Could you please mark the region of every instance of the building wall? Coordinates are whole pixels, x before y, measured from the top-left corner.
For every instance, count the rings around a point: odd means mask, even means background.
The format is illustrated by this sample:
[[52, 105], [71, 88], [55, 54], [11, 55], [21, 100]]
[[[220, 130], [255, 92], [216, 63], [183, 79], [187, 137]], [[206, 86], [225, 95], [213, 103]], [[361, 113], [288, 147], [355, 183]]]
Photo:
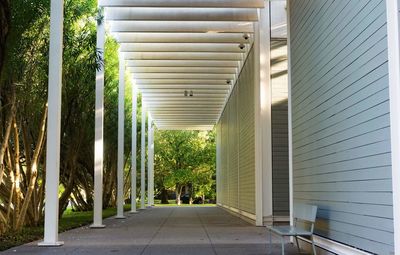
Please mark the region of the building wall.
[[273, 212], [274, 216], [289, 216], [289, 185], [288, 142], [288, 92], [287, 57], [287, 40], [283, 39], [273, 38], [271, 41], [271, 84], [272, 104], [271, 108], [272, 140], [272, 153], [273, 201]]
[[381, 254], [390, 254], [394, 251], [391, 169], [390, 126], [389, 111], [387, 34], [386, 21], [386, 8], [384, 0], [296, 0], [290, 2], [290, 22], [293, 128], [293, 163], [294, 201], [315, 204], [319, 206], [316, 233], [323, 237], [371, 252]]
[[221, 164], [217, 171], [218, 194], [219, 198], [218, 201], [220, 205], [230, 208], [237, 212], [254, 218], [255, 212], [255, 149], [254, 136], [255, 132], [254, 119], [254, 74], [253, 70], [254, 66], [254, 51], [251, 50], [236, 84], [227, 103], [226, 107], [217, 126], [217, 139], [221, 139], [221, 146], [219, 151], [221, 160]]

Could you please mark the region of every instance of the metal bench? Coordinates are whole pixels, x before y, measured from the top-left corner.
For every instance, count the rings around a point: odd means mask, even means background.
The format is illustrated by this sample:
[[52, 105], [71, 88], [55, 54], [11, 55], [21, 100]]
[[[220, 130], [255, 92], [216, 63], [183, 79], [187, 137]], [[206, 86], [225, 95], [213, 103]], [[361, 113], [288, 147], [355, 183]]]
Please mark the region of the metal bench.
[[[317, 206], [295, 203], [294, 206], [294, 226], [285, 225], [279, 226], [266, 226], [270, 234], [270, 247], [272, 252], [272, 234], [278, 235], [281, 239], [282, 255], [284, 255], [284, 238], [288, 236], [291, 237], [295, 237], [297, 246], [300, 253], [300, 249], [298, 241], [298, 236], [305, 237], [309, 237], [311, 241], [313, 252], [314, 255], [316, 255], [315, 244], [314, 245], [313, 234], [314, 226], [316, 218], [317, 210]], [[299, 226], [298, 222], [299, 223], [305, 226]]]

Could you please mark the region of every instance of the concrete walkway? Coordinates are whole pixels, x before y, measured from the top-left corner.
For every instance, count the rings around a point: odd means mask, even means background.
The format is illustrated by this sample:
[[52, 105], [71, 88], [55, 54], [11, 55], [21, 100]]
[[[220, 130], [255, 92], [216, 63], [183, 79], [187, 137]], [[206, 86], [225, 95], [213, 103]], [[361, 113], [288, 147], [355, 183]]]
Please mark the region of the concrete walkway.
[[[56, 248], [48, 248], [38, 247], [36, 242], [7, 250], [0, 254], [28, 254], [32, 255], [39, 254], [99, 254], [160, 255], [206, 255], [210, 254], [227, 255], [247, 255], [280, 254], [280, 245], [276, 243], [271, 254], [265, 228], [255, 227], [217, 207], [157, 207], [148, 209], [135, 214], [127, 214], [127, 218], [123, 220], [108, 219], [103, 222], [108, 226], [104, 229], [91, 229], [84, 227], [62, 233], [59, 239], [65, 242], [64, 246]], [[297, 254], [297, 249], [288, 243], [286, 254]]]

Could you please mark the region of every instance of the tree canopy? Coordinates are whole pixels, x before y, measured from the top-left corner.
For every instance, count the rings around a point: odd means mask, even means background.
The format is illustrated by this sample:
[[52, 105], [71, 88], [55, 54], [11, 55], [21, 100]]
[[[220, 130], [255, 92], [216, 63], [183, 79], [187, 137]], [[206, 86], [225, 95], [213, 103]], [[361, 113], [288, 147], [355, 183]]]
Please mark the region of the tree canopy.
[[187, 188], [191, 199], [197, 197], [215, 199], [215, 164], [216, 160], [215, 141], [215, 132], [197, 131], [157, 131], [155, 135], [155, 177], [156, 189], [159, 191], [164, 203], [166, 202], [165, 195], [167, 190], [171, 190], [175, 191], [176, 201], [180, 205], [180, 198], [182, 194], [183, 188]]
[[[46, 136], [49, 42], [50, 8], [50, 0], [0, 0], [0, 205], [0, 234], [10, 230], [20, 230], [25, 226], [38, 226], [43, 223], [44, 199]], [[59, 208], [60, 216], [70, 205], [75, 210], [84, 211], [91, 210], [93, 206], [94, 134], [95, 104], [95, 83], [96, 71], [101, 65], [105, 65], [104, 174], [103, 207], [115, 206], [116, 196], [118, 97], [119, 70], [118, 44], [111, 36], [107, 36], [104, 60], [101, 59], [96, 45], [96, 24], [98, 16], [97, 0], [65, 0], [65, 13], [63, 49], [61, 145]], [[157, 131], [155, 140], [156, 144], [155, 165], [156, 189], [159, 194], [179, 190], [178, 199], [183, 188], [190, 189], [191, 197], [215, 197], [213, 191], [215, 184], [215, 136], [213, 132], [186, 132]], [[129, 176], [130, 171], [131, 133], [131, 103], [125, 103], [125, 177]], [[131, 102], [131, 85], [127, 76], [126, 93], [126, 101]], [[125, 198], [129, 198], [130, 179], [126, 177]], [[139, 96], [137, 124], [140, 128], [141, 101]], [[139, 138], [136, 158], [140, 167], [140, 142]], [[138, 138], [142, 134], [139, 127]]]

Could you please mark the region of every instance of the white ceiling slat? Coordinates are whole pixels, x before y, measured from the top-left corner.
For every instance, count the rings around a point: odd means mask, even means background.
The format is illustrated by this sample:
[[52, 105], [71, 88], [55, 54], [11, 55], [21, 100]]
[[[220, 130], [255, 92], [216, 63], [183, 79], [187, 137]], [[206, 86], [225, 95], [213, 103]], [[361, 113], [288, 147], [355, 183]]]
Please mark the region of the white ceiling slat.
[[178, 7], [180, 8], [167, 7], [163, 8], [141, 7], [130, 8], [128, 7], [115, 7], [111, 8], [107, 8], [105, 14], [106, 19], [110, 21], [113, 20], [129, 20], [148, 21], [152, 20], [157, 21], [230, 21], [258, 21], [258, 14], [256, 9], [248, 8], [240, 8], [242, 9], [234, 8], [186, 8]]
[[133, 75], [135, 80], [136, 79], [187, 79], [204, 79], [227, 80], [232, 80], [236, 77], [232, 74], [209, 74], [189, 73], [136, 73]]
[[99, 0], [99, 5], [106, 7], [161, 7], [176, 7], [199, 8], [211, 7], [216, 8], [264, 8], [264, 0], [200, 0], [202, 1], [196, 0], [140, 0]]
[[[182, 99], [183, 95], [179, 94], [174, 94], [170, 95], [163, 93], [165, 94], [142, 94], [142, 97], [147, 101], [145, 102], [154, 101], [176, 100], [187, 101], [185, 100], [187, 99]], [[203, 95], [198, 95], [195, 97], [191, 97], [190, 100], [194, 102], [206, 100], [211, 101], [223, 101], [226, 97], [226, 95], [220, 94], [207, 94]]]
[[227, 53], [215, 52], [211, 53], [197, 52], [129, 52], [124, 54], [125, 60], [212, 60], [235, 61], [241, 61], [244, 57], [242, 53]]
[[230, 85], [230, 83], [228, 84], [227, 81], [221, 80], [199, 79], [162, 79], [164, 80], [156, 79], [142, 79], [144, 80], [138, 79], [134, 79], [135, 84], [139, 86], [144, 85], [196, 85], [220, 85], [218, 86], [224, 85]]
[[131, 61], [133, 60], [129, 60], [127, 61], [126, 62], [126, 66], [129, 67], [224, 67], [237, 68], [238, 66], [238, 61], [207, 61], [199, 60], [195, 61], [191, 60], [139, 60]]
[[187, 126], [188, 125], [178, 126], [179, 125], [174, 126], [170, 125], [162, 126], [156, 123], [159, 130], [191, 130], [208, 131], [213, 130], [214, 125], [202, 126], [197, 125]]
[[179, 21], [110, 21], [110, 31], [113, 32], [173, 32], [196, 33], [253, 33], [254, 31], [253, 22], [213, 21], [187, 21], [183, 22]]
[[127, 68], [128, 72], [132, 73], [132, 81], [142, 94], [143, 101], [158, 128], [165, 130], [211, 130], [216, 123], [251, 48], [254, 38], [254, 22], [258, 20], [258, 8], [264, 8], [264, 0], [127, 0], [99, 0], [101, 6], [105, 6], [105, 18], [109, 25], [111, 33], [120, 45], [120, 51]]
[[241, 44], [235, 43], [224, 44], [222, 43], [213, 43], [209, 44], [203, 43], [120, 43], [120, 51], [123, 52], [210, 52], [208, 53], [215, 52], [244, 53], [245, 53], [245, 48], [242, 49], [238, 46]]
[[[178, 103], [186, 101], [186, 100], [175, 98], [159, 98], [149, 97], [151, 98], [146, 98], [146, 105], [147, 103], [156, 102], [156, 103], [163, 102], [174, 103]], [[195, 104], [211, 102], [223, 103], [224, 101], [224, 99], [218, 98], [209, 98], [207, 101], [207, 98], [197, 98], [199, 99], [190, 100], [191, 103]]]
[[236, 74], [237, 72], [237, 68], [232, 68], [214, 67], [210, 68], [206, 67], [128, 67], [127, 70], [135, 74], [142, 73], [205, 73], [205, 74], [209, 73], [216, 74]]
[[204, 108], [210, 108], [221, 107], [226, 103], [224, 102], [209, 102], [205, 101], [195, 102], [186, 102], [188, 103], [182, 102], [173, 102], [163, 101], [165, 102], [156, 101], [154, 102], [148, 101], [144, 104], [150, 108], [155, 108], [159, 109], [164, 108], [169, 108], [174, 107], [175, 109], [180, 108], [190, 107], [194, 105], [202, 106]]
[[[148, 96], [161, 95], [175, 95], [175, 96], [179, 95], [183, 95], [185, 91], [189, 91], [188, 90], [178, 89], [141, 89], [142, 93]], [[227, 90], [213, 90], [207, 89], [209, 90], [191, 90], [196, 97], [200, 95], [205, 95], [203, 96], [212, 95], [221, 95], [226, 96], [226, 93], [230, 92]]]
[[155, 85], [149, 84], [145, 84], [147, 85], [136, 85], [136, 86], [140, 91], [153, 90], [157, 90], [159, 89], [165, 91], [165, 89], [172, 90], [181, 90], [179, 91], [188, 90], [208, 90], [223, 91], [227, 93], [229, 92], [230, 87], [227, 85], [173, 85], [163, 84], [165, 85], [159, 84]]
[[159, 109], [153, 110], [152, 109], [151, 114], [157, 115], [158, 114], [182, 114], [191, 113], [189, 114], [197, 113], [201, 114], [202, 113], [218, 113], [218, 115], [221, 111], [218, 109], [204, 109], [194, 108], [196, 109], [179, 110], [163, 109], [165, 110]]
[[[217, 113], [213, 115], [208, 115], [204, 113], [184, 113], [175, 115], [171, 115], [157, 114], [152, 113], [152, 118], [155, 119], [161, 119], [166, 120], [175, 119], [177, 118], [171, 118], [174, 117], [180, 116], [183, 118], [189, 116], [198, 116], [199, 118], [194, 120], [205, 119], [203, 118], [208, 118], [211, 120], [215, 120], [216, 117], [217, 119], [220, 113]], [[186, 114], [187, 115], [182, 115], [182, 114]], [[183, 120], [187, 120], [189, 119], [185, 119]]]
[[[133, 42], [134, 43], [251, 43], [252, 41], [251, 34], [237, 33], [174, 33], [168, 32], [160, 33], [128, 32], [123, 33], [114, 33], [114, 36], [117, 41], [121, 43]], [[248, 37], [247, 41], [245, 38]]]

